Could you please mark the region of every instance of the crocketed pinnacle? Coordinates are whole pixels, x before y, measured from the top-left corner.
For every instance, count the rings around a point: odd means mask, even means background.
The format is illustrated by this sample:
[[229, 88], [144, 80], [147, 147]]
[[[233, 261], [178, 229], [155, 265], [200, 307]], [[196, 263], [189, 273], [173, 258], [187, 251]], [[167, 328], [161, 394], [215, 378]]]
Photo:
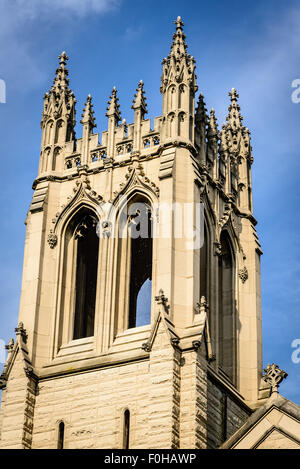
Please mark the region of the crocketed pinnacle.
[[208, 119], [206, 106], [205, 104], [204, 97], [202, 93], [199, 94], [197, 109], [196, 107], [195, 120], [195, 124], [198, 125], [202, 123], [203, 123], [206, 125]]
[[80, 122], [83, 124], [87, 124], [89, 125], [89, 129], [91, 130], [96, 127], [95, 118], [93, 108], [92, 100], [92, 96], [89, 94], [86, 101], [85, 107], [83, 111], [82, 118]]
[[67, 61], [69, 58], [64, 50], [59, 57], [59, 66], [56, 71], [56, 73], [51, 90], [51, 91], [55, 91], [56, 94], [58, 94], [62, 91], [68, 91], [69, 87], [68, 68], [67, 70], [66, 65]]
[[108, 104], [106, 116], [109, 117], [114, 117], [115, 119], [115, 123], [118, 124], [118, 123], [121, 119], [121, 115], [120, 110], [119, 111], [120, 106], [118, 102], [117, 91], [116, 87], [114, 85]]
[[56, 118], [64, 117], [68, 119], [70, 126], [75, 127], [75, 106], [76, 100], [73, 92], [69, 87], [68, 71], [66, 65], [68, 57], [64, 50], [59, 57], [59, 67], [57, 68], [53, 83], [48, 93], [45, 93], [44, 98], [44, 105], [41, 126], [50, 116]]
[[218, 137], [219, 135], [218, 127], [217, 122], [216, 116], [215, 115], [215, 111], [213, 107], [210, 112], [209, 120], [208, 122], [207, 135], [208, 139], [210, 139], [214, 137]]
[[237, 157], [243, 155], [249, 159], [251, 163], [253, 160], [251, 153], [250, 134], [249, 130], [242, 124], [243, 118], [240, 112], [240, 107], [237, 101], [239, 96], [236, 90], [233, 87], [229, 94], [231, 103], [228, 109], [228, 115], [226, 118], [227, 123], [223, 125], [221, 135], [222, 149], [228, 149], [229, 153], [233, 156]]
[[240, 113], [240, 107], [237, 101], [239, 97], [238, 93], [237, 92], [233, 87], [229, 94], [231, 102], [231, 103], [228, 109], [228, 115], [226, 119], [228, 123], [226, 128], [229, 128], [234, 132], [243, 127], [242, 122], [243, 118]]
[[173, 35], [173, 39], [170, 53], [167, 58], [164, 58], [162, 62], [163, 68], [162, 79], [161, 92], [165, 91], [169, 81], [175, 81], [179, 82], [183, 80], [188, 81], [189, 85], [193, 87], [193, 91], [196, 92], [197, 90], [195, 70], [195, 61], [193, 57], [187, 53], [187, 45], [185, 41], [185, 35], [183, 31], [183, 27], [184, 23], [179, 15], [175, 22], [176, 26], [176, 31]]
[[171, 50], [170, 54], [168, 58], [173, 55], [176, 59], [182, 59], [180, 58], [188, 54], [186, 54], [187, 46], [185, 42], [186, 37], [183, 31], [183, 28], [184, 24], [180, 16], [178, 16], [176, 21], [174, 22], [176, 26], [176, 31], [173, 35], [173, 41], [171, 46]]
[[147, 112], [147, 107], [145, 93], [144, 88], [144, 84], [142, 80], [141, 79], [134, 95], [132, 109], [136, 110], [141, 109], [142, 119]]

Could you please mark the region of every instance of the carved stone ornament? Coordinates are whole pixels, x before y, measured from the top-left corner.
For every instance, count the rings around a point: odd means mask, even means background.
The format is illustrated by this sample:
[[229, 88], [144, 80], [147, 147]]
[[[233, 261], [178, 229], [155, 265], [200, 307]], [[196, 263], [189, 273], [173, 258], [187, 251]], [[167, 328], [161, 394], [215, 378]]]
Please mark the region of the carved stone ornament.
[[214, 242], [214, 255], [217, 256], [221, 256], [222, 254], [221, 245], [222, 244], [218, 242]]
[[156, 301], [158, 305], [162, 305], [166, 314], [169, 314], [169, 310], [170, 306], [168, 304], [168, 298], [166, 298], [162, 289], [159, 290], [159, 295], [157, 296], [155, 296], [155, 301]]
[[278, 391], [279, 384], [289, 375], [285, 372], [286, 371], [280, 369], [277, 365], [273, 363], [271, 366], [269, 363], [264, 371], [266, 374], [262, 377], [265, 382], [271, 386], [271, 394], [279, 392]]
[[192, 342], [193, 349], [196, 351], [200, 348], [201, 344], [201, 341], [200, 340], [196, 340]]
[[56, 246], [57, 242], [58, 239], [56, 233], [55, 235], [51, 229], [49, 235], [48, 233], [47, 241], [51, 249], [52, 249]]
[[25, 344], [26, 344], [27, 340], [27, 334], [25, 329], [24, 328], [23, 322], [19, 322], [17, 328], [15, 328], [15, 333], [20, 336]]
[[151, 344], [148, 342], [144, 343], [143, 343], [141, 348], [146, 352], [150, 352], [151, 350]]
[[239, 270], [238, 274], [240, 279], [241, 279], [242, 283], [245, 283], [248, 278], [248, 271], [245, 265], [243, 268]]

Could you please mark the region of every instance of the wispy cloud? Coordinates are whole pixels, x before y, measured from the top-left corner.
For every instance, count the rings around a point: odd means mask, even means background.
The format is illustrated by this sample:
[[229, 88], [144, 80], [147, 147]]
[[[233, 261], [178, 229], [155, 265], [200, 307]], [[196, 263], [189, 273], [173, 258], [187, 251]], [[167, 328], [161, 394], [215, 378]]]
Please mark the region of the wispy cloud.
[[13, 10], [16, 16], [25, 19], [34, 19], [38, 17], [42, 14], [49, 14], [48, 20], [50, 21], [59, 15], [60, 16], [68, 15], [72, 14], [78, 16], [84, 16], [90, 13], [95, 13], [102, 14], [119, 7], [121, 0], [43, 0], [0, 0], [0, 12], [6, 14], [9, 10]]
[[141, 25], [137, 26], [130, 26], [126, 28], [124, 35], [124, 39], [127, 41], [132, 41], [136, 39], [143, 31], [143, 26]]
[[243, 97], [248, 104], [248, 113], [251, 109], [255, 112], [257, 120], [257, 102], [264, 103], [269, 107], [275, 96], [278, 104], [278, 97], [280, 100], [286, 89], [291, 95], [291, 79], [296, 78], [300, 75], [300, 71], [298, 65], [300, 57], [300, 6], [288, 9], [279, 22], [271, 18], [266, 21], [263, 36], [258, 35], [257, 39], [253, 41], [252, 46], [248, 52], [244, 66], [237, 72], [237, 78], [243, 88]]
[[74, 28], [74, 21], [85, 19], [89, 16], [104, 15], [119, 8], [123, 0], [0, 0], [0, 78], [5, 80], [9, 86], [13, 88], [20, 87], [27, 88], [43, 81], [45, 73], [40, 65], [36, 56], [36, 50], [38, 46], [46, 53], [47, 44], [40, 39], [45, 30], [56, 28], [56, 39], [64, 39], [60, 42], [67, 42]]

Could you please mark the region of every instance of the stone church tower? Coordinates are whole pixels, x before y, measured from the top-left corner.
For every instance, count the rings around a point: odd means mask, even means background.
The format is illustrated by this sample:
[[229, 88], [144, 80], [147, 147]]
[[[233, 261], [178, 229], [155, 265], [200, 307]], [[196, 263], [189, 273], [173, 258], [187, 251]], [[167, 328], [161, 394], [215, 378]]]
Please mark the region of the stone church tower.
[[[230, 90], [227, 122], [219, 130], [213, 108], [208, 115], [202, 93], [196, 101], [197, 88], [194, 58], [188, 54], [182, 19], [178, 17], [169, 56], [162, 61], [162, 116], [146, 120], [147, 108], [143, 81], [139, 82], [133, 102], [134, 122], [129, 124], [122, 120], [116, 87], [112, 91], [107, 108], [108, 128], [100, 134], [93, 133], [96, 126], [91, 95], [87, 98], [81, 121], [82, 137], [75, 137], [75, 97], [69, 86], [66, 52], [61, 53], [52, 88], [45, 94], [41, 125], [42, 137], [38, 175], [33, 184], [34, 193], [28, 213], [20, 310], [16, 338], [7, 345], [8, 357], [1, 377], [2, 403], [0, 422], [0, 448], [206, 448], [235, 447], [243, 440], [242, 428], [246, 428], [248, 436], [257, 415], [260, 422], [268, 412], [289, 405], [277, 392], [278, 384], [286, 374], [273, 364], [262, 374], [260, 263], [261, 250], [256, 231], [252, 203], [251, 168], [253, 161], [249, 130], [243, 125], [236, 89]], [[247, 447], [257, 447], [271, 435], [273, 439], [290, 431], [272, 424], [269, 433], [252, 439]], [[289, 418], [294, 422], [294, 434], [300, 409], [290, 402]], [[286, 445], [298, 445], [296, 435], [285, 436]], [[142, 224], [148, 235], [141, 235]]]

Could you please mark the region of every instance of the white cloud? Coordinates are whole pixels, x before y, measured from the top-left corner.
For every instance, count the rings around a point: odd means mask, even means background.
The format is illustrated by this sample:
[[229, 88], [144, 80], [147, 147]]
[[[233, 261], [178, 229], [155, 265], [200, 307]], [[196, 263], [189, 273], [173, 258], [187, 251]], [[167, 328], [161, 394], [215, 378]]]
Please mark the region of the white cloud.
[[110, 10], [117, 8], [120, 4], [122, 0], [0, 0], [0, 11], [2, 14], [13, 9], [16, 15], [24, 20], [29, 19], [35, 19], [43, 14], [49, 14], [49, 21], [55, 17], [67, 15], [84, 16], [93, 12], [99, 14], [105, 13]]
[[[28, 88], [41, 83], [45, 78], [45, 72], [40, 65], [40, 58], [36, 57], [35, 51], [40, 39], [39, 34], [43, 28], [57, 28], [57, 35], [53, 39], [68, 44], [70, 37], [74, 30], [74, 21], [85, 19], [89, 16], [104, 15], [113, 10], [117, 10], [123, 0], [0, 0], [0, 70], [1, 74], [0, 79], [3, 79], [11, 90], [17, 87]], [[41, 49], [46, 53], [48, 45], [40, 42]]]

